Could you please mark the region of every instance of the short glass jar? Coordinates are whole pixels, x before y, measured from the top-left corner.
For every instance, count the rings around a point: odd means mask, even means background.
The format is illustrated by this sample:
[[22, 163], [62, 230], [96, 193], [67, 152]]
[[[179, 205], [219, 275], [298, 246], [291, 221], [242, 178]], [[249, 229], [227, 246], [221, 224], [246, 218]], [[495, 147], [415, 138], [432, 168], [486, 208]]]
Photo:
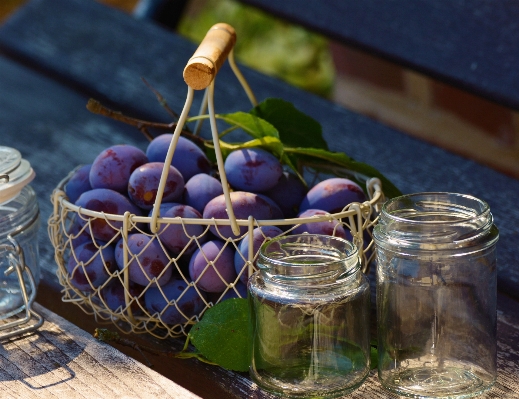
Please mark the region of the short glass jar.
[[494, 384], [497, 372], [496, 305], [497, 296], [496, 257], [495, 249], [499, 234], [487, 203], [469, 195], [439, 192], [411, 194], [392, 199], [384, 204], [374, 234], [377, 253], [377, 318], [379, 363], [379, 380], [385, 388], [400, 395], [423, 398], [466, 398], [476, 396], [489, 389]]
[[361, 385], [370, 371], [370, 330], [369, 326], [370, 292], [368, 278], [360, 271], [360, 261], [356, 247], [350, 242], [339, 238], [323, 235], [304, 234], [276, 238], [262, 245], [257, 263], [259, 270], [249, 280], [249, 297], [251, 313], [253, 344], [250, 376], [262, 389], [280, 396], [301, 398], [314, 397], [330, 398], [345, 395]]
[[28, 302], [34, 300], [40, 277], [38, 242], [38, 232], [40, 224], [40, 213], [35, 191], [28, 183], [33, 179], [34, 173], [28, 162], [22, 159], [20, 154], [17, 150], [7, 147], [0, 147], [0, 320], [9, 317], [22, 311]]

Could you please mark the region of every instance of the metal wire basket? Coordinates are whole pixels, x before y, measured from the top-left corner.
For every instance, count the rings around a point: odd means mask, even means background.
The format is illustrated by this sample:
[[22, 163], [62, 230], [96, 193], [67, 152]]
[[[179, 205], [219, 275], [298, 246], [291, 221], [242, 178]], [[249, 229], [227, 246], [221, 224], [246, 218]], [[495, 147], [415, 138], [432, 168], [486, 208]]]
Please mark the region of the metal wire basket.
[[[57, 275], [62, 286], [62, 301], [76, 304], [87, 314], [94, 315], [97, 321], [112, 323], [124, 332], [148, 333], [158, 338], [176, 337], [187, 334], [191, 326], [197, 322], [206, 310], [215, 304], [230, 297], [245, 297], [242, 282], [256, 270], [255, 261], [258, 255], [253, 242], [253, 229], [263, 226], [276, 226], [282, 229], [281, 235], [289, 234], [301, 224], [308, 223], [333, 222], [349, 231], [359, 251], [363, 270], [365, 274], [374, 255], [371, 231], [384, 198], [380, 179], [355, 175], [356, 179], [365, 182], [368, 201], [346, 204], [341, 212], [327, 215], [302, 218], [267, 220], [258, 220], [251, 216], [246, 219], [237, 219], [234, 214], [216, 127], [213, 99], [215, 75], [224, 61], [228, 59], [231, 67], [252, 103], [256, 105], [255, 97], [235, 64], [232, 50], [235, 40], [234, 28], [226, 24], [216, 24], [208, 33], [184, 70], [184, 79], [188, 85], [187, 98], [172, 138], [158, 190], [157, 198], [151, 215], [146, 217], [128, 213], [119, 215], [93, 211], [76, 206], [68, 200], [64, 188], [72, 173], [61, 182], [52, 194], [53, 212], [48, 221], [48, 232], [55, 251], [55, 257], [58, 267]], [[159, 212], [168, 171], [182, 129], [191, 106], [195, 90], [206, 89], [200, 114], [208, 110], [218, 167], [227, 207], [228, 219], [162, 218]], [[78, 260], [76, 252], [79, 237], [90, 234], [93, 223], [105, 223], [114, 230], [113, 238], [107, 243], [99, 244], [91, 237], [95, 250], [91, 259], [98, 257], [104, 260], [104, 250], [122, 240], [123, 244], [124, 268], [115, 271], [105, 263], [107, 278], [101, 285], [93, 284], [85, 270], [88, 262]], [[160, 245], [169, 262], [161, 275], [136, 289], [131, 285], [129, 267], [132, 261], [142, 268], [138, 254], [131, 253], [128, 247], [129, 232], [138, 232], [149, 237], [148, 246], [154, 242]], [[216, 257], [206, 258], [207, 265], [199, 277], [193, 281], [186, 269], [186, 252], [200, 249], [208, 235], [216, 233], [222, 244], [222, 248]], [[180, 254], [173, 256], [164, 246], [160, 239], [159, 231], [170, 226], [178, 226], [189, 238], [189, 242]], [[230, 250], [243, 260], [243, 266], [232, 281], [227, 281], [214, 265], [223, 252]], [[222, 292], [209, 294], [200, 288], [200, 279], [206, 273], [214, 273], [225, 283]], [[70, 258], [76, 260], [75, 270], [83, 270], [89, 285], [88, 290], [79, 290], [71, 281], [71, 273], [66, 264]], [[167, 297], [159, 280], [165, 272], [173, 274], [179, 283], [177, 296], [172, 299]], [[122, 305], [114, 309], [107, 301], [103, 291], [115, 284], [121, 287]], [[146, 292], [152, 289], [163, 297], [164, 307], [158, 310], [150, 310], [145, 304]], [[229, 226], [235, 234], [232, 238], [220, 232], [223, 226]], [[248, 240], [248, 248], [244, 254], [239, 243], [244, 239]], [[203, 227], [198, 234], [189, 233], [192, 225]], [[173, 311], [176, 316], [174, 324], [165, 315]], [[186, 306], [189, 301], [197, 306]], [[264, 235], [264, 241], [270, 238]]]

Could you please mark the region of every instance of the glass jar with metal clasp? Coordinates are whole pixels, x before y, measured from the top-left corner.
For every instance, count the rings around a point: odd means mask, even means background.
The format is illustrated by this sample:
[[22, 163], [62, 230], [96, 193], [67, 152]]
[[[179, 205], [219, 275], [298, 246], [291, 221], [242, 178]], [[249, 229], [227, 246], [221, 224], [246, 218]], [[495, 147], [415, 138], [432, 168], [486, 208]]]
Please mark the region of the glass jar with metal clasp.
[[23, 159], [19, 151], [13, 148], [0, 146], [0, 321], [0, 340], [38, 328], [44, 320], [31, 308], [35, 298], [40, 277], [38, 242], [38, 232], [40, 224], [40, 212], [35, 192], [29, 184], [34, 178], [35, 174], [28, 161]]

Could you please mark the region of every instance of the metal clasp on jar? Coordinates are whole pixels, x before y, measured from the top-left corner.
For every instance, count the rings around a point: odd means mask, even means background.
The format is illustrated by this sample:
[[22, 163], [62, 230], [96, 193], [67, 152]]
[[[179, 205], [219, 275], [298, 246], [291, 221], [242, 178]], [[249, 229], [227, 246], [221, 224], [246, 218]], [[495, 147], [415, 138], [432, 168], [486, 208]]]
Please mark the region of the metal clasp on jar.
[[[10, 244], [4, 244], [0, 245], [0, 251], [4, 251], [8, 252], [9, 267], [4, 272], [6, 277], [16, 271], [24, 304], [25, 317], [0, 325], [0, 332], [7, 331], [6, 333], [0, 335], [0, 340], [9, 338], [38, 329], [43, 323], [43, 317], [37, 313], [32, 309], [32, 305], [35, 299], [37, 289], [34, 277], [29, 267], [26, 266], [24, 254], [23, 250], [16, 240], [11, 235], [7, 235], [7, 240]], [[25, 284], [24, 272], [27, 276], [31, 291], [30, 298]], [[33, 318], [36, 320], [31, 324], [27, 325]]]

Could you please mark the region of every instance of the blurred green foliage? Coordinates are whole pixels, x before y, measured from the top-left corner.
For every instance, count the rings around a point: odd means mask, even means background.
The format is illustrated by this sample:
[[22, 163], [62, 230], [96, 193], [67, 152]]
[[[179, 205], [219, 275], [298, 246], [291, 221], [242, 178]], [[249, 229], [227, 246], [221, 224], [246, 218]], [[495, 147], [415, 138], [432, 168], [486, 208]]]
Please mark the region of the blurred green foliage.
[[201, 41], [211, 26], [219, 22], [226, 22], [235, 28], [237, 35], [237, 42], [235, 48], [236, 59], [243, 64], [269, 75], [277, 77], [305, 90], [327, 97], [331, 96], [335, 72], [327, 39], [297, 26], [286, 23], [254, 8], [244, 5], [232, 0], [208, 0], [194, 16], [187, 13], [180, 23], [178, 29], [180, 34], [197, 43]]

